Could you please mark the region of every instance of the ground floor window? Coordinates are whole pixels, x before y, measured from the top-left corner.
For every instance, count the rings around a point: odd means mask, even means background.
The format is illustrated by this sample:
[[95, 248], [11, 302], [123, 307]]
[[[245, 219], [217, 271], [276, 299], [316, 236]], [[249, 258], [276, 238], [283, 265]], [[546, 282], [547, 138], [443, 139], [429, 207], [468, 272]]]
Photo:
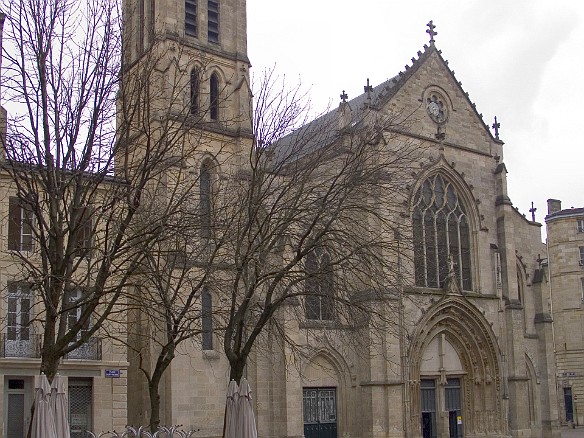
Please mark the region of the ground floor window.
[[303, 388], [303, 403], [304, 435], [305, 438], [337, 438], [337, 413], [336, 388]]
[[71, 438], [85, 438], [88, 436], [87, 431], [92, 431], [92, 379], [87, 379], [69, 378], [69, 383], [68, 387], [69, 391], [69, 417], [71, 432]]

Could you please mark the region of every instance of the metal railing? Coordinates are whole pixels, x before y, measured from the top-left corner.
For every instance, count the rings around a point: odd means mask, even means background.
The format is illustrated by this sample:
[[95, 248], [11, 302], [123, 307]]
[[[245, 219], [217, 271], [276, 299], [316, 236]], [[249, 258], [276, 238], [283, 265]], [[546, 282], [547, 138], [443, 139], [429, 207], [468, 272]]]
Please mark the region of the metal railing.
[[22, 336], [22, 334], [13, 335], [6, 333], [2, 333], [0, 336], [0, 357], [5, 358], [41, 358], [42, 337], [41, 335], [33, 334], [29, 334], [26, 336]]
[[88, 341], [69, 353], [65, 357], [66, 359], [85, 360], [102, 360], [102, 342], [101, 338], [95, 337], [90, 337]]
[[200, 430], [192, 430], [188, 431], [180, 430], [181, 425], [177, 426], [167, 427], [162, 427], [157, 431], [153, 433], [149, 432], [146, 427], [141, 426], [136, 429], [128, 425], [126, 431], [118, 433], [119, 432], [103, 432], [98, 434], [88, 431], [86, 432], [88, 437], [93, 438], [191, 438]]

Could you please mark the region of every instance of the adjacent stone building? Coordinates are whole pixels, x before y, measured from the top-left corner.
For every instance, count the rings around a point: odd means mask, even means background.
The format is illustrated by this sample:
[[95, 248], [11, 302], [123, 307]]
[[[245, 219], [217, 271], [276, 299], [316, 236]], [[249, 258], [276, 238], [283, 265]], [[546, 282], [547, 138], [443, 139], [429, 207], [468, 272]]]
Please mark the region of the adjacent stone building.
[[584, 340], [583, 335], [584, 319], [584, 208], [562, 209], [560, 200], [548, 199], [548, 213], [545, 219], [547, 227], [547, 241], [548, 249], [547, 256], [542, 255], [549, 267], [550, 292], [553, 310], [558, 389], [558, 402], [562, 422], [584, 425], [584, 406], [582, 402], [584, 395]]

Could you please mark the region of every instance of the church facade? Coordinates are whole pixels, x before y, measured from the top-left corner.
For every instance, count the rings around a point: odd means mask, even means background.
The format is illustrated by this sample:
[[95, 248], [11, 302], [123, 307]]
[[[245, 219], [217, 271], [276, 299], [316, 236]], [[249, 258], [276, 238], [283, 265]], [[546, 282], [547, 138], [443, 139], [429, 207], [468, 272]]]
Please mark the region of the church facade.
[[[290, 305], [275, 316], [285, 321], [282, 337], [292, 340], [295, 348], [306, 347], [307, 355], [298, 355], [283, 342], [273, 349], [253, 352], [244, 371], [252, 386], [259, 438], [560, 437], [554, 353], [548, 279], [540, 257], [546, 250], [541, 241], [541, 224], [526, 218], [514, 208], [507, 190], [503, 145], [496, 121], [491, 132], [436, 46], [433, 25], [429, 24], [430, 41], [404, 71], [378, 86], [366, 86], [362, 95], [350, 100], [343, 92], [339, 108], [324, 116], [343, 130], [357, 120], [365, 121], [394, 114], [408, 114], [409, 123], [393, 127], [380, 140], [389, 154], [396, 138], [416, 146], [416, 160], [411, 162], [399, 209], [386, 212], [400, 226], [404, 261], [390, 260], [400, 266], [396, 292], [399, 302], [393, 301], [395, 329], [364, 328], [365, 338], [374, 337], [380, 341], [360, 349], [345, 345], [337, 332], [334, 313], [321, 304], [317, 311], [295, 312]], [[151, 105], [152, 121], [162, 109], [185, 107], [197, 121], [186, 139], [198, 145], [181, 163], [199, 177], [200, 191], [192, 196], [206, 215], [214, 181], [227, 180], [245, 166], [253, 143], [245, 0], [168, 0], [162, 1], [124, 0], [124, 76], [129, 80], [139, 76], [150, 55], [156, 51], [155, 78], [138, 98]], [[221, 437], [230, 366], [222, 350], [220, 328], [203, 327], [201, 339], [181, 344], [160, 383], [161, 423], [196, 430], [196, 437]], [[149, 418], [148, 387], [142, 368], [155, 364], [158, 344], [138, 338], [145, 318], [129, 312], [126, 339], [138, 351], [149, 351], [140, 357], [104, 340], [104, 356], [66, 359], [64, 368], [79, 386], [94, 388], [85, 394], [93, 404], [93, 429], [147, 424]], [[36, 358], [0, 358], [7, 404], [11, 393], [30, 399], [32, 377], [38, 364]], [[220, 292], [211, 289], [201, 307], [220, 309]], [[24, 362], [28, 369], [25, 380], [12, 376]], [[122, 378], [115, 380], [103, 373], [115, 366]], [[139, 131], [133, 138], [137, 145], [146, 140]], [[273, 145], [276, 151], [287, 143], [286, 137]]]
[[[259, 437], [513, 437], [559, 436], [551, 317], [547, 296], [547, 281], [537, 257], [546, 251], [541, 241], [541, 224], [525, 218], [514, 208], [507, 190], [503, 145], [495, 123], [493, 134], [435, 46], [433, 27], [430, 22], [431, 41], [406, 70], [376, 87], [366, 87], [364, 94], [350, 101], [343, 95], [341, 105], [329, 117], [347, 118], [347, 106], [355, 114], [364, 109], [386, 115], [399, 108], [415, 121], [399, 133], [420, 145], [422, 159], [412, 165], [413, 183], [408, 187], [402, 211], [394, 212], [408, 229], [412, 263], [405, 269], [402, 295], [415, 299], [405, 299], [399, 315], [400, 331], [383, 334], [382, 351], [364, 356], [327, 343], [316, 347], [317, 338], [305, 334], [312, 321], [330, 319], [326, 312], [287, 324], [288, 336], [310, 346], [314, 352], [310, 357], [295, 358], [284, 350], [257, 356], [247, 364], [246, 373], [254, 389]], [[237, 119], [249, 98], [245, 0], [210, 1], [199, 5], [193, 0], [150, 3], [126, 1], [126, 7], [137, 12], [131, 17], [129, 44], [131, 62], [136, 62], [148, 45], [148, 36], [164, 34], [166, 42], [187, 54], [184, 69], [198, 68], [204, 72], [200, 81], [210, 123], [202, 135], [212, 136], [207, 153], [214, 157], [213, 147], [229, 148], [231, 160], [240, 160], [250, 146], [250, 119]], [[182, 424], [200, 429], [200, 437], [221, 435], [224, 392], [230, 372], [218, 338], [211, 344], [207, 338], [207, 347], [189, 346], [173, 361], [162, 382], [163, 424]], [[128, 423], [145, 423], [148, 411], [143, 377], [130, 360], [128, 387]], [[229, 99], [218, 113], [212, 106], [218, 89], [229, 91]], [[192, 167], [201, 167], [205, 153], [191, 162]], [[151, 23], [152, 28], [140, 29], [141, 23]]]

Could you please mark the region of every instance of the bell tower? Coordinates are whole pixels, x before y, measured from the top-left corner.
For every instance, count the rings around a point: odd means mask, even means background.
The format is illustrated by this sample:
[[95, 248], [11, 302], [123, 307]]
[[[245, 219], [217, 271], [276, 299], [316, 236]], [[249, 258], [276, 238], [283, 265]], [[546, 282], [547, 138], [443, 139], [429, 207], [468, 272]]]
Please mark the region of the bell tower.
[[146, 68], [155, 64], [157, 80], [145, 80], [151, 84], [147, 95], [142, 95], [141, 100], [150, 99], [150, 106], [163, 92], [166, 105], [172, 106], [175, 113], [185, 112], [190, 113], [192, 126], [231, 136], [250, 133], [251, 107], [250, 103], [249, 70], [250, 64], [247, 54], [246, 0], [124, 0], [123, 21], [123, 74], [143, 75]]

